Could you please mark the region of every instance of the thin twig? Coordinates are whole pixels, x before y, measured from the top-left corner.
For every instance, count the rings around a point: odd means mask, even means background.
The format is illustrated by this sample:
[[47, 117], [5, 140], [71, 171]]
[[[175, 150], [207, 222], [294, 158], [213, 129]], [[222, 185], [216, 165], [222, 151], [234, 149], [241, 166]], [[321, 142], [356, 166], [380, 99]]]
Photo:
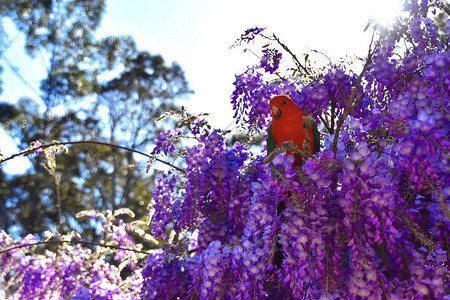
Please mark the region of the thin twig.
[[332, 63], [332, 61], [329, 56], [328, 56], [324, 53], [318, 50], [314, 50], [314, 49], [310, 51], [320, 54], [321, 54], [327, 58], [329, 61], [331, 65]]
[[58, 173], [56, 172], [55, 171], [52, 175], [54, 181], [56, 197], [57, 201], [58, 219], [59, 223], [58, 224], [58, 232], [61, 236], [62, 232], [62, 208], [60, 192], [59, 187], [59, 182]]
[[360, 97], [356, 97], [356, 94], [359, 87], [361, 85], [362, 79], [367, 69], [372, 62], [372, 56], [375, 50], [379, 43], [379, 41], [375, 46], [372, 52], [372, 43], [374, 36], [373, 34], [372, 39], [369, 47], [367, 59], [355, 85], [353, 88], [352, 93], [349, 100], [344, 112], [338, 120], [336, 125], [336, 129], [334, 138], [333, 143], [333, 151], [336, 155], [339, 135], [342, 125], [349, 114], [354, 107], [356, 101], [360, 100]]
[[273, 38], [284, 50], [290, 54], [297, 66], [298, 67], [304, 71], [307, 75], [310, 75], [310, 73], [305, 66], [302, 65], [294, 53], [283, 43], [280, 40], [275, 34], [273, 34]]
[[0, 49], [0, 59], [1, 59], [5, 52], [13, 45], [20, 35], [21, 34], [17, 34], [11, 41], [4, 49]]
[[86, 141], [80, 141], [58, 142], [52, 143], [50, 144], [42, 145], [38, 147], [30, 148], [14, 154], [6, 158], [0, 160], [0, 165], [7, 161], [12, 159], [18, 156], [30, 154], [37, 150], [41, 149], [45, 149], [50, 147], [63, 145], [86, 144], [91, 144], [102, 145], [114, 148], [117, 148], [136, 153], [147, 157], [155, 160], [159, 162], [167, 165], [183, 173], [186, 173], [186, 171], [180, 168], [175, 166], [168, 162], [164, 161], [146, 153], [133, 149], [126, 147], [108, 143], [104, 142], [94, 141], [84, 140]]
[[41, 98], [42, 98], [42, 96], [39, 91], [34, 88], [20, 73], [17, 69], [8, 59], [4, 53], [2, 58], [6, 63], [10, 69], [19, 79], [22, 83], [30, 89], [37, 95]]
[[331, 112], [330, 123], [330, 127], [332, 131], [332, 132], [329, 133], [331, 134], [335, 133], [335, 127], [336, 111], [336, 100], [334, 97], [331, 101]]
[[130, 248], [125, 248], [120, 246], [104, 244], [102, 243], [88, 241], [78, 240], [53, 240], [49, 241], [42, 241], [26, 244], [14, 246], [3, 250], [0, 250], [0, 254], [2, 254], [16, 249], [33, 246], [45, 244], [60, 244], [64, 243], [77, 244], [81, 244], [98, 246], [103, 247], [108, 247], [113, 249], [130, 251], [138, 253], [147, 254], [152, 254], [152, 252], [143, 251]]
[[331, 127], [330, 129], [329, 125], [323, 117], [322, 115], [319, 115], [320, 120], [321, 120], [328, 132], [328, 133], [332, 134], [333, 133]]

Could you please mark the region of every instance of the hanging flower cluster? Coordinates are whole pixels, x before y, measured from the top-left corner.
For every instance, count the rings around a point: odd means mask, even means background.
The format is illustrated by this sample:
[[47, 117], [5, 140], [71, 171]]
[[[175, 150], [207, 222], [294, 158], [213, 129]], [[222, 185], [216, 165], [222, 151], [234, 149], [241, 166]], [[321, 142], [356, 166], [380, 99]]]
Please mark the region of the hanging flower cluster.
[[[2, 288], [11, 288], [15, 291], [13, 299], [119, 299], [130, 299], [136, 296], [142, 288], [142, 272], [135, 272], [125, 280], [120, 277], [120, 268], [106, 261], [106, 253], [94, 252], [88, 248], [81, 245], [75, 245], [65, 244], [59, 248], [57, 252], [48, 250], [41, 254], [33, 254], [32, 250], [37, 242], [35, 237], [29, 235], [18, 242], [13, 241], [5, 232], [0, 232], [0, 244], [4, 250], [11, 247], [10, 251], [0, 254], [0, 263], [2, 267], [0, 273]], [[129, 258], [121, 258], [116, 255], [115, 260], [129, 262]], [[17, 246], [33, 244], [33, 246], [17, 248]], [[75, 236], [64, 236], [68, 241]], [[14, 286], [2, 285], [9, 282]], [[137, 257], [133, 253], [130, 257]]]
[[[294, 157], [281, 152], [267, 165], [262, 155], [238, 142], [228, 145], [223, 131], [212, 129], [204, 120], [187, 118], [184, 127], [162, 133], [151, 155], [177, 155], [183, 161], [179, 168], [162, 173], [155, 181], [148, 232], [159, 239], [145, 258], [130, 250], [138, 246], [130, 232], [133, 226], [120, 221], [115, 222], [92, 211], [84, 215], [103, 220], [106, 236], [117, 248], [112, 256], [120, 267], [107, 262], [104, 255], [92, 256], [92, 252], [80, 246], [63, 245], [59, 250], [36, 254], [19, 244], [32, 244], [33, 236], [15, 243], [6, 233], [0, 232], [0, 250], [10, 247], [10, 251], [0, 252], [0, 281], [13, 282], [17, 297], [66, 298], [227, 299], [444, 299], [450, 295], [450, 179], [449, 175], [450, 81], [448, 45], [449, 27], [438, 28], [431, 18], [442, 9], [438, 1], [409, 1], [405, 5], [406, 14], [389, 30], [378, 30], [360, 75], [347, 70], [348, 66], [331, 64], [319, 74], [311, 72], [293, 56], [296, 67], [305, 77], [287, 78], [280, 76], [280, 60], [292, 54], [278, 39], [264, 36], [261, 28], [248, 29], [241, 37], [238, 44], [259, 38], [277, 42], [279, 47], [264, 48], [259, 65], [248, 67], [244, 73], [237, 75], [231, 100], [237, 121], [249, 135], [265, 131], [271, 121], [268, 103], [273, 96], [283, 94], [290, 96], [302, 110], [317, 120], [322, 138], [321, 151], [304, 159], [300, 167], [292, 168]], [[177, 143], [188, 135], [196, 141], [183, 149]]]
[[[236, 119], [248, 130], [265, 130], [270, 120], [268, 101], [276, 94], [287, 94], [306, 112], [322, 122], [323, 151], [305, 161], [301, 169], [292, 170], [292, 157], [280, 154], [267, 166], [251, 155], [239, 144], [227, 149], [223, 140], [214, 143], [191, 164], [192, 155], [207, 148], [218, 137], [214, 130], [205, 135], [199, 144], [188, 149], [185, 187], [172, 208], [181, 207], [172, 220], [178, 230], [197, 230], [196, 247], [184, 262], [184, 278], [190, 278], [189, 287], [177, 296], [207, 299], [248, 299], [281, 298], [285, 299], [386, 298], [442, 298], [450, 293], [448, 240], [449, 236], [450, 181], [448, 164], [449, 92], [450, 75], [447, 68], [450, 58], [435, 25], [428, 17], [432, 10], [424, 0], [420, 5], [412, 1], [406, 4], [410, 14], [390, 31], [380, 35], [360, 76], [347, 72], [345, 66], [333, 66], [311, 82], [304, 84], [286, 79], [273, 84], [268, 76], [278, 69], [281, 52], [265, 49], [259, 66], [252, 66], [236, 78], [232, 101]], [[277, 252], [282, 254], [281, 264], [274, 263]], [[227, 190], [233, 187], [246, 187], [233, 193]], [[283, 211], [276, 208], [281, 203], [286, 207]], [[406, 48], [398, 47], [406, 39]], [[336, 130], [340, 132], [334, 147]], [[154, 191], [160, 194], [162, 187]]]

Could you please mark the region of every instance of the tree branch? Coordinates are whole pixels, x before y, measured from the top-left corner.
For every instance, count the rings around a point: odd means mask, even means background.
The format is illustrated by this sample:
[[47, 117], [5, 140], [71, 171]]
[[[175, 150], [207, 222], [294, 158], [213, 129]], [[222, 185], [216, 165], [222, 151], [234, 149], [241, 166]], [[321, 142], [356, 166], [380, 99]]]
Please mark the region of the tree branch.
[[328, 132], [328, 133], [332, 134], [333, 133], [332, 130], [329, 125], [323, 117], [322, 115], [319, 115], [320, 120], [321, 120]]
[[1, 254], [17, 249], [32, 246], [47, 244], [60, 244], [64, 243], [77, 244], [81, 244], [98, 246], [103, 247], [108, 247], [113, 249], [130, 251], [138, 253], [146, 254], [148, 255], [153, 253], [151, 250], [150, 252], [138, 250], [130, 248], [120, 247], [122, 246], [111, 245], [95, 242], [79, 240], [74, 241], [70, 240], [52, 240], [50, 241], [41, 241], [27, 244], [19, 245], [4, 249], [5, 250], [0, 250], [0, 254]]
[[87, 144], [92, 144], [108, 146], [108, 147], [121, 149], [142, 155], [155, 160], [159, 162], [169, 166], [183, 173], [186, 173], [186, 171], [178, 167], [177, 167], [170, 163], [152, 156], [152, 155], [133, 149], [126, 147], [105, 142], [93, 141], [86, 140], [84, 141], [78, 141], [60, 142], [56, 142], [49, 144], [23, 150], [8, 157], [0, 160], [0, 165], [7, 161], [19, 156], [24, 155], [28, 155], [39, 149], [45, 150], [45, 149], [50, 147], [64, 145]]
[[58, 232], [61, 236], [62, 232], [62, 206], [60, 193], [59, 186], [59, 181], [60, 179], [58, 173], [55, 172], [52, 176], [54, 181], [55, 190], [57, 203], [58, 219]]
[[294, 53], [283, 43], [280, 40], [275, 34], [273, 34], [273, 38], [284, 50], [290, 54], [296, 64], [298, 68], [303, 70], [307, 75], [310, 75], [310, 73], [305, 66], [302, 65]]
[[[355, 86], [353, 88], [352, 93], [349, 100], [344, 112], [338, 120], [336, 125], [336, 129], [334, 138], [333, 143], [333, 151], [336, 155], [339, 135], [342, 125], [349, 114], [354, 107], [357, 103], [357, 101], [360, 101], [360, 97], [356, 97], [357, 90], [361, 84], [363, 76], [369, 66], [372, 62], [372, 58], [374, 51], [378, 45], [379, 41], [375, 46], [373, 52], [371, 48], [372, 42], [370, 44], [368, 52], [368, 56], [363, 68], [359, 76]], [[373, 35], [372, 38], [373, 41]]]

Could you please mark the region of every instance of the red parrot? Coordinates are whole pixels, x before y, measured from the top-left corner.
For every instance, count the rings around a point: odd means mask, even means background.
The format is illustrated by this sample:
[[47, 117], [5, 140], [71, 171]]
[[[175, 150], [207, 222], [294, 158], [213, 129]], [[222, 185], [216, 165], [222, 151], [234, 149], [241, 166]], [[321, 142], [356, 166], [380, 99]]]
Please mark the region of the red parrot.
[[[304, 117], [307, 117], [294, 102], [291, 98], [285, 95], [280, 95], [272, 98], [269, 105], [272, 115], [272, 123], [269, 129], [267, 141], [267, 150], [268, 154], [274, 150], [276, 146], [280, 146], [284, 142], [293, 141], [300, 150], [304, 151], [304, 143], [307, 138], [304, 122]], [[320, 150], [320, 144], [317, 126], [313, 123], [308, 130], [308, 135], [310, 139], [310, 149], [313, 154]], [[282, 247], [277, 237], [274, 251], [273, 262], [276, 267], [281, 268], [285, 256]], [[302, 163], [302, 159], [300, 154], [294, 154], [295, 161], [294, 159], [293, 167], [299, 167]], [[277, 203], [277, 216], [281, 215], [286, 207], [283, 201]], [[289, 151], [287, 153], [289, 154], [293, 151]]]
[[[280, 95], [272, 98], [269, 104], [269, 107], [272, 113], [272, 123], [269, 129], [267, 141], [267, 152], [270, 153], [276, 146], [280, 146], [284, 142], [293, 141], [300, 150], [304, 151], [304, 143], [307, 138], [303, 123], [306, 116], [295, 103], [291, 98], [285, 95]], [[319, 133], [316, 125], [314, 124], [308, 129], [308, 136], [310, 137], [312, 154], [318, 152], [320, 148]], [[302, 161], [300, 154], [294, 154], [295, 159], [292, 167], [297, 167], [301, 165]], [[291, 150], [286, 153], [290, 154]]]

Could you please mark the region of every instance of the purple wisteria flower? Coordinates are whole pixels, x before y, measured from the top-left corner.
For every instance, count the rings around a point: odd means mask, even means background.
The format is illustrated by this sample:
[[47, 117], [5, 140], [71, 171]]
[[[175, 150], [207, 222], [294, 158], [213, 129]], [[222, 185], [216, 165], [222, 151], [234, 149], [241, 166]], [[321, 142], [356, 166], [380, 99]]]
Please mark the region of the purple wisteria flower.
[[177, 128], [175, 129], [169, 129], [164, 132], [160, 133], [160, 138], [155, 140], [156, 145], [152, 151], [152, 155], [158, 154], [161, 152], [165, 154], [166, 156], [170, 152], [174, 151], [175, 150], [175, 146], [174, 144], [179, 140], [183, 133], [182, 129]]
[[256, 36], [257, 36], [265, 30], [265, 28], [255, 27], [253, 28], [248, 29], [241, 35], [240, 40], [248, 43], [253, 40], [254, 40]]
[[[449, 135], [450, 81], [448, 45], [448, 28], [441, 31], [431, 17], [441, 10], [436, 2], [407, 0], [405, 4], [406, 13], [392, 28], [379, 31], [364, 73], [359, 77], [344, 64], [332, 64], [319, 70], [302, 82], [279, 78], [281, 54], [276, 48], [265, 49], [259, 66], [252, 66], [236, 77], [231, 101], [237, 121], [247, 134], [266, 133], [270, 121], [269, 100], [275, 95], [286, 94], [317, 121], [323, 146], [320, 152], [305, 157], [300, 167], [292, 167], [293, 156], [281, 152], [267, 165], [254, 150], [258, 145], [249, 146], [236, 142], [231, 146], [223, 131], [213, 129], [203, 120], [195, 120], [191, 129], [196, 141], [185, 148], [182, 155], [185, 168], [184, 172], [166, 171], [156, 178], [150, 205], [152, 212], [147, 231], [159, 239], [144, 259], [128, 249], [136, 246], [136, 240], [130, 235], [129, 223], [104, 221], [105, 230], [113, 244], [126, 248], [93, 257], [93, 251], [83, 247], [65, 245], [58, 251], [33, 252], [33, 247], [15, 248], [0, 254], [0, 279], [10, 282], [17, 297], [95, 299], [134, 298], [155, 299], [447, 299], [450, 294], [449, 240], [450, 236], [450, 198]], [[182, 141], [184, 132], [177, 128], [162, 133], [152, 154], [171, 154]], [[0, 231], [0, 249], [35, 242], [36, 238], [30, 235], [17, 243], [7, 234]], [[263, 37], [261, 28], [252, 28], [241, 35], [241, 41], [250, 42], [257, 36]], [[100, 213], [90, 210], [85, 216], [98, 217]], [[125, 278], [124, 265], [132, 274]]]
[[271, 74], [278, 70], [280, 62], [282, 58], [282, 54], [276, 49], [265, 49], [261, 52], [263, 52], [263, 56], [261, 57], [260, 64], [261, 68], [262, 68], [267, 72]]
[[[306, 160], [300, 170], [292, 170], [292, 157], [281, 153], [267, 166], [245, 160], [252, 156], [242, 156], [242, 161], [236, 162], [236, 149], [230, 150], [217, 135], [205, 136], [198, 145], [188, 149], [190, 165], [185, 184], [185, 194], [178, 199], [181, 203], [171, 207], [185, 207], [176, 219], [183, 219], [179, 228], [198, 230], [198, 245], [191, 265], [192, 282], [188, 294], [201, 298], [218, 297], [240, 299], [274, 297], [299, 299], [380, 298], [390, 295], [394, 298], [441, 298], [449, 293], [448, 263], [441, 263], [448, 255], [449, 209], [448, 184], [448, 128], [448, 70], [443, 69], [449, 56], [441, 50], [435, 25], [427, 18], [427, 1], [419, 5], [412, 1], [407, 6], [410, 10], [410, 21], [406, 27], [413, 43], [402, 56], [398, 55], [396, 46], [402, 38], [397, 27], [386, 34], [374, 51], [371, 61], [358, 87], [358, 77], [343, 66], [332, 66], [310, 83], [301, 86], [288, 81], [274, 85], [267, 76], [280, 67], [270, 60], [272, 50], [266, 49], [259, 67], [251, 67], [236, 78], [232, 101], [236, 119], [248, 131], [266, 130], [270, 119], [267, 103], [273, 95], [285, 93], [291, 96], [301, 109], [321, 121], [328, 121], [322, 132], [324, 151]], [[240, 198], [238, 193], [229, 193], [221, 183], [227, 181], [227, 187], [245, 185], [251, 192]], [[272, 263], [276, 248], [282, 251], [282, 267]], [[342, 123], [335, 150], [335, 130], [337, 121], [344, 116], [348, 117]], [[286, 208], [280, 213], [276, 210], [281, 202]], [[355, 101], [348, 112], [351, 96]], [[230, 168], [224, 167], [227, 161], [233, 162]], [[240, 208], [237, 220], [234, 208]]]

